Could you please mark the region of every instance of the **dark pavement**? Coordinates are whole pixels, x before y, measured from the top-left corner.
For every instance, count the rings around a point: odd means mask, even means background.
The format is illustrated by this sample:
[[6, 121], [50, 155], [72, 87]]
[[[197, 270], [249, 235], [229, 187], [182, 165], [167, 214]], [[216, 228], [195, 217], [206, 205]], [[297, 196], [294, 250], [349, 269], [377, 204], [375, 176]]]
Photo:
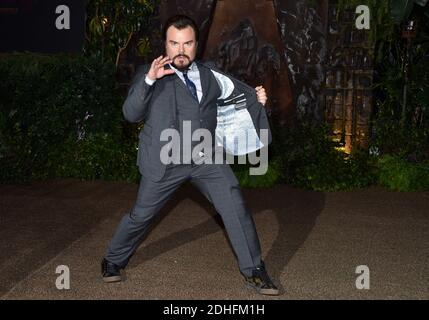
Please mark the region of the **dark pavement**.
[[[126, 282], [105, 284], [100, 277], [100, 261], [120, 219], [133, 204], [136, 196], [138, 185], [125, 183], [96, 181], [89, 182], [67, 179], [17, 185], [0, 185], [0, 299], [266, 299], [246, 288], [221, 223], [210, 203], [190, 185], [184, 185], [163, 209], [154, 227], [131, 260], [126, 270]], [[284, 289], [283, 295], [269, 299], [429, 299], [429, 192], [401, 193], [375, 187], [355, 191], [326, 193], [302, 190], [282, 185], [269, 189], [244, 189], [243, 194], [254, 216], [262, 246], [264, 259], [272, 277], [278, 281]], [[55, 283], [58, 276], [55, 272], [58, 265], [67, 265], [70, 270], [70, 290], [57, 290]], [[370, 290], [356, 289], [356, 266], [367, 265], [370, 272]]]

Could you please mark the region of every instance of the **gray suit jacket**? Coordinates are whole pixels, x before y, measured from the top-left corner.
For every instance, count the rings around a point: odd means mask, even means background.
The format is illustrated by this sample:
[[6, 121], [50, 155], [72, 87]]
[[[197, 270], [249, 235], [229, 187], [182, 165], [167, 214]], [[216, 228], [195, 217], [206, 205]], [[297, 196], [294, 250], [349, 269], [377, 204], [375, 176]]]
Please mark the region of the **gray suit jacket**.
[[[144, 65], [139, 68], [133, 80], [122, 109], [126, 121], [136, 123], [144, 120], [144, 125], [139, 135], [139, 146], [137, 160], [140, 173], [154, 181], [160, 181], [164, 175], [166, 166], [160, 161], [160, 150], [166, 142], [160, 141], [161, 132], [168, 128], [174, 128], [178, 130], [179, 126], [177, 119], [176, 93], [175, 86], [179, 77], [175, 74], [166, 76], [158, 80], [151, 86], [144, 81], [150, 65]], [[213, 70], [226, 76], [234, 82], [234, 90], [231, 95], [231, 99], [244, 93], [247, 102], [246, 107], [252, 119], [255, 128], [258, 134], [260, 129], [267, 129], [269, 134], [267, 143], [271, 143], [271, 133], [267, 116], [264, 107], [257, 100], [255, 89], [215, 68], [213, 64], [197, 62], [200, 74], [203, 95], [199, 108], [205, 108], [204, 116], [201, 122], [201, 127], [209, 129], [214, 137], [217, 123], [217, 113], [219, 88], [213, 89], [212, 85], [218, 85], [211, 72]]]

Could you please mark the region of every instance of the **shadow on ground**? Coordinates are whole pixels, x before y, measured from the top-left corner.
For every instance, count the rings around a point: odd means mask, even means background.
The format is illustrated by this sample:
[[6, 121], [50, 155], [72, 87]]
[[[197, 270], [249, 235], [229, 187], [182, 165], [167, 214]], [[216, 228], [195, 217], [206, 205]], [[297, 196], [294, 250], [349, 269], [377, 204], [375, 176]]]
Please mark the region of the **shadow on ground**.
[[103, 219], [128, 206], [136, 191], [136, 186], [132, 184], [95, 181], [82, 182], [76, 179], [65, 179], [55, 181], [37, 182], [9, 185], [0, 185], [0, 251], [3, 257], [0, 261], [0, 296], [10, 290], [14, 285], [45, 264], [86, 233], [100, 223]]
[[[0, 261], [0, 296], [9, 291], [14, 285], [45, 264], [106, 218], [117, 219], [118, 214], [125, 214], [134, 203], [137, 193], [138, 185], [134, 184], [91, 181], [84, 182], [73, 179], [11, 185], [0, 185], [1, 198], [0, 203], [0, 249], [3, 256], [8, 258]], [[277, 233], [277, 237], [268, 252], [263, 252], [264, 259], [272, 277], [278, 279], [284, 267], [306, 239], [324, 205], [324, 193], [298, 190], [284, 186], [277, 186], [271, 189], [243, 189], [243, 195], [254, 217], [268, 211], [275, 212], [278, 225], [272, 227]], [[158, 217], [154, 222], [150, 232], [156, 232], [156, 227], [182, 200], [189, 199], [208, 213], [206, 220], [196, 225], [173, 233], [148, 245], [133, 256], [128, 267], [132, 269], [145, 262], [153, 259], [166, 252], [222, 230], [227, 238], [221, 219], [210, 202], [188, 182], [180, 188], [161, 211]]]
[[[282, 271], [309, 235], [318, 216], [324, 207], [325, 201], [325, 194], [318, 192], [298, 190], [285, 186], [276, 186], [276, 188], [268, 189], [243, 189], [243, 195], [253, 215], [263, 214], [266, 210], [275, 211], [278, 225], [272, 227], [277, 233], [277, 237], [268, 252], [262, 252], [264, 260], [273, 278], [278, 280]], [[221, 219], [209, 201], [190, 184], [186, 184], [181, 187], [160, 212], [159, 216], [155, 220], [148, 235], [152, 232], [156, 232], [156, 226], [182, 201], [187, 198], [191, 199], [209, 213], [209, 218], [201, 223], [186, 229], [180, 230], [149, 244], [142, 250], [138, 251], [130, 260], [128, 267], [132, 269], [147, 261], [151, 260], [164, 253], [191, 242], [217, 232], [222, 228], [226, 238], [227, 236]]]

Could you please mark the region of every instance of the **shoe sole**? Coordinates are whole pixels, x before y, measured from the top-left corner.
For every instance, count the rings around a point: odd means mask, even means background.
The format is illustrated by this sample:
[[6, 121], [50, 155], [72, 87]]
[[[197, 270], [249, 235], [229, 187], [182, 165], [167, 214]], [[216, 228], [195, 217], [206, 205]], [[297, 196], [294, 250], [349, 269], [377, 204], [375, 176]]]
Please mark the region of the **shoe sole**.
[[278, 289], [261, 289], [257, 291], [260, 292], [258, 293], [265, 295], [278, 296], [280, 293]]
[[103, 277], [103, 281], [107, 283], [118, 282], [122, 281], [122, 277], [120, 276], [113, 276], [109, 277]]
[[247, 287], [251, 289], [255, 290], [260, 294], [265, 295], [276, 296], [280, 294], [279, 290], [277, 289], [261, 289], [257, 287], [250, 284], [246, 284]]

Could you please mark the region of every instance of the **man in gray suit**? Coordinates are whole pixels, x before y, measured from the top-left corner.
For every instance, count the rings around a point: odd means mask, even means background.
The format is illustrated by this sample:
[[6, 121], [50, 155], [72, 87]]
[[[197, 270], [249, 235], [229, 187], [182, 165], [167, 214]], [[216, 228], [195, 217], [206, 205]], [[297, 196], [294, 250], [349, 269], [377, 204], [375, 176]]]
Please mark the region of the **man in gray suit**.
[[[142, 67], [136, 74], [123, 107], [124, 117], [131, 122], [144, 121], [144, 126], [139, 136], [139, 146], [137, 164], [142, 175], [136, 202], [131, 211], [123, 217], [109, 246], [102, 263], [102, 277], [105, 282], [122, 281], [121, 270], [125, 267], [146, 233], [154, 217], [178, 187], [188, 180], [201, 191], [214, 206], [221, 216], [246, 284], [261, 294], [278, 295], [279, 291], [268, 275], [261, 257], [260, 245], [253, 219], [242, 197], [238, 181], [227, 163], [218, 164], [204, 161], [214, 156], [213, 152], [200, 152], [188, 159], [184, 153], [180, 152], [180, 159], [166, 164], [162, 159], [163, 148], [170, 145], [169, 156], [178, 147], [175, 141], [168, 143], [162, 139], [163, 131], [175, 129], [183, 136], [189, 131], [204, 129], [214, 138], [221, 128], [221, 122], [226, 123], [219, 116], [218, 108], [225, 107], [241, 115], [240, 125], [244, 125], [246, 119], [252, 130], [264, 128], [270, 130], [263, 105], [267, 99], [265, 91], [262, 87], [252, 88], [203, 63], [195, 61], [198, 43], [198, 28], [193, 20], [183, 15], [177, 15], [169, 19], [164, 26], [163, 35], [165, 43], [166, 57], [160, 56], [149, 65]], [[194, 147], [199, 141], [187, 141]], [[257, 134], [253, 136], [259, 141]]]

